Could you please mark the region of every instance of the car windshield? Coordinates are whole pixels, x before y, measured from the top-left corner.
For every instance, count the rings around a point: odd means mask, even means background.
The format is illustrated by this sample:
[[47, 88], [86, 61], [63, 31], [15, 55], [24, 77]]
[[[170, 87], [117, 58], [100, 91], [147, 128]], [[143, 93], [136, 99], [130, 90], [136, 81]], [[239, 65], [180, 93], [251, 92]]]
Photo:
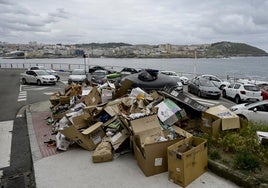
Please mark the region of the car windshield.
[[199, 80], [200, 82], [201, 87], [202, 86], [211, 87], [215, 87], [215, 85], [213, 83], [206, 79], [201, 79]]
[[244, 86], [245, 89], [249, 91], [260, 91], [260, 88], [256, 86]]
[[105, 72], [100, 72], [96, 71], [92, 74], [95, 76], [105, 76], [106, 75]]
[[85, 71], [83, 70], [73, 70], [72, 73], [72, 75], [84, 75], [85, 73]]
[[37, 73], [35, 74], [40, 75], [49, 75], [49, 73], [44, 70], [40, 70], [35, 72]]

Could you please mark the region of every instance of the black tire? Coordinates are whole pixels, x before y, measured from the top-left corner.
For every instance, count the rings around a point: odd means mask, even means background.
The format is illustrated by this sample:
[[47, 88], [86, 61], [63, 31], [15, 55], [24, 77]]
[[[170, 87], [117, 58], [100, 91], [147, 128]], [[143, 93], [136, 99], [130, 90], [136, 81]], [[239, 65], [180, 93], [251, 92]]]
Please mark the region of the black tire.
[[223, 98], [227, 98], [226, 94], [226, 90], [223, 90], [222, 93]]
[[242, 122], [242, 126], [243, 124], [246, 125], [248, 124], [248, 120], [244, 115], [238, 114], [239, 118], [241, 118]]
[[241, 100], [239, 96], [240, 95], [236, 95], [234, 99], [236, 104], [239, 104]]
[[41, 84], [41, 82], [38, 78], [37, 83], [37, 85], [40, 86]]
[[22, 84], [25, 85], [27, 84], [27, 82], [25, 78], [22, 78]]

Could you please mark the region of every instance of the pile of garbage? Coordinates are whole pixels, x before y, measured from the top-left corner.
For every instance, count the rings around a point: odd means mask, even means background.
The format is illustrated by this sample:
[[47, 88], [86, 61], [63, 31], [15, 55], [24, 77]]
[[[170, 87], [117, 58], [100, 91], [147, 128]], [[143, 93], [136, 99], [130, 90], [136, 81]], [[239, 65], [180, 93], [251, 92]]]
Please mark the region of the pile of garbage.
[[127, 150], [133, 152], [138, 165], [146, 176], [150, 176], [167, 171], [169, 172], [169, 177], [173, 182], [183, 186], [187, 185], [206, 171], [207, 165], [207, 145], [205, 140], [196, 136], [199, 131], [206, 132], [217, 138], [220, 131], [240, 128], [239, 118], [234, 114], [222, 105], [210, 108], [201, 104], [185, 95], [170, 88], [165, 88], [160, 91], [146, 91], [139, 88], [131, 88], [131, 83], [126, 79], [120, 87], [110, 82], [96, 86], [71, 84], [66, 87], [63, 92], [54, 93], [50, 98], [51, 105], [51, 115], [53, 131], [56, 135], [56, 146], [58, 150], [66, 151], [73, 144], [77, 144], [85, 150], [93, 151], [92, 160], [95, 163], [112, 161], [116, 154]]

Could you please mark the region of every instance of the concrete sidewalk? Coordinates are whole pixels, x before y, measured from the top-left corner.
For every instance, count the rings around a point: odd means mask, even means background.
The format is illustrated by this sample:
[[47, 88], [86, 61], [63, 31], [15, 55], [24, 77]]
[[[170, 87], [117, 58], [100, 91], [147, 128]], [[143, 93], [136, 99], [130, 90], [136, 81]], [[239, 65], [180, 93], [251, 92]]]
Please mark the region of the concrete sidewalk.
[[[61, 188], [76, 187], [80, 188], [87, 187], [113, 188], [120, 187], [132, 187], [161, 188], [166, 187], [170, 188], [181, 187], [168, 180], [168, 174], [167, 172], [152, 176], [146, 177], [141, 170], [140, 170], [132, 153], [127, 153], [123, 155], [116, 156], [113, 161], [104, 163], [93, 163], [91, 157], [92, 152], [90, 152], [79, 147], [72, 147], [64, 152], [57, 152], [55, 147], [45, 148], [48, 147], [44, 143], [40, 142], [40, 137], [44, 136], [47, 140], [51, 134], [47, 128], [49, 127], [46, 123], [45, 116], [49, 111], [50, 101], [46, 101], [40, 103], [32, 104], [26, 111], [28, 127], [35, 173], [36, 182], [37, 188]], [[224, 188], [229, 187], [238, 187], [237, 185], [214, 174], [208, 171], [191, 183], [188, 187], [197, 187], [201, 188], [214, 187]], [[49, 152], [43, 152], [46, 150], [53, 150]], [[36, 119], [40, 120], [36, 123]]]

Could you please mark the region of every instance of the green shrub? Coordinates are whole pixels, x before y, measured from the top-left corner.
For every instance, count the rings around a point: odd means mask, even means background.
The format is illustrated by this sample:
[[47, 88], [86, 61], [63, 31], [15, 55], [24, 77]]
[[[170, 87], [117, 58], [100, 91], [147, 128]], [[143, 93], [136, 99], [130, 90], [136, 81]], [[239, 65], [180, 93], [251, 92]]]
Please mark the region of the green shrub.
[[221, 157], [218, 151], [214, 150], [213, 151], [209, 151], [209, 157], [213, 160], [217, 160], [221, 159]]
[[235, 156], [234, 165], [235, 163], [235, 168], [239, 169], [252, 171], [256, 171], [256, 169], [259, 169], [260, 171], [261, 164], [260, 160], [254, 155], [246, 151], [242, 151], [244, 152], [240, 152]]

